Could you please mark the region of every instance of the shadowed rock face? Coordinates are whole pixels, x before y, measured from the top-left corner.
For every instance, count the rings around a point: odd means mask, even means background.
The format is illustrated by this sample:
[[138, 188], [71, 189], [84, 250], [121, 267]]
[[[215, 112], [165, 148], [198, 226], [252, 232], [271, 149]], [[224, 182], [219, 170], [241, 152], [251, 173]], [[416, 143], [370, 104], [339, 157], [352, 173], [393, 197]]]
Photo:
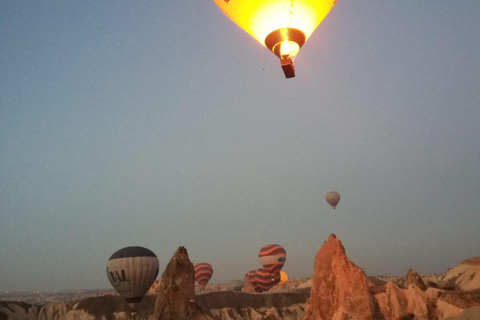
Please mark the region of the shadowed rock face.
[[293, 290], [295, 291], [263, 293], [249, 293], [230, 291], [220, 291], [196, 295], [196, 300], [199, 306], [206, 310], [228, 308], [240, 308], [244, 309], [251, 308], [255, 309], [268, 308], [282, 309], [294, 305], [298, 305], [303, 307], [309, 295], [309, 290]]
[[444, 287], [450, 288], [461, 291], [469, 291], [480, 290], [480, 257], [475, 257], [463, 261], [455, 267], [450, 269], [446, 275], [443, 280]]
[[194, 267], [189, 259], [187, 251], [184, 247], [179, 247], [172, 257], [161, 277], [155, 306], [154, 317], [155, 320], [169, 320], [204, 319], [200, 310], [195, 302], [194, 275]]
[[386, 291], [375, 295], [376, 305], [380, 314], [382, 319], [388, 320], [401, 319], [430, 320], [438, 319], [433, 312], [434, 306], [429, 304], [429, 297], [435, 298], [437, 292], [424, 292], [414, 285], [411, 286], [407, 289], [401, 289], [389, 281], [385, 286]]
[[412, 269], [410, 269], [407, 274], [406, 277], [404, 286], [407, 288], [413, 285], [417, 286], [417, 287], [423, 291], [427, 290], [427, 286], [422, 279], [418, 273]]
[[326, 320], [335, 319], [347, 319], [366, 320], [371, 319], [375, 312], [374, 302], [369, 290], [369, 286], [363, 271], [346, 257], [345, 250], [341, 242], [332, 234], [319, 250], [315, 258], [310, 297], [306, 303], [304, 319]]

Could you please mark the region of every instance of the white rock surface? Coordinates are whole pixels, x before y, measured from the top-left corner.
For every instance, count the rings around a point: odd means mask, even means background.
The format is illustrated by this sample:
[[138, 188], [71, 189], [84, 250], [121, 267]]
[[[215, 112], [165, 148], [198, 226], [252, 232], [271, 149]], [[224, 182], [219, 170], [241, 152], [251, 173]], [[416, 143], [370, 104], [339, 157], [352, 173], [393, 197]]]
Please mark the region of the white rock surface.
[[450, 269], [447, 273], [443, 280], [443, 282], [452, 286], [457, 290], [470, 291], [480, 289], [480, 257], [476, 257], [463, 261], [455, 267]]

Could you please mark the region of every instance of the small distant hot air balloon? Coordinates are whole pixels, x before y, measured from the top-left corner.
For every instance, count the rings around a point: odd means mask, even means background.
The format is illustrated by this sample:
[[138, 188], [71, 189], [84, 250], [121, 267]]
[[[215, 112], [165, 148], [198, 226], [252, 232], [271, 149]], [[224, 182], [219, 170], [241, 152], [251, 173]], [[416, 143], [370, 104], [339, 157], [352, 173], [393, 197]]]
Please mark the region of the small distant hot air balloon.
[[117, 251], [109, 258], [106, 269], [108, 278], [114, 288], [126, 301], [130, 306], [132, 310], [148, 291], [157, 277], [159, 270], [159, 264], [158, 259], [154, 253], [148, 249], [142, 247], [134, 246], [124, 248]]
[[259, 290], [256, 290], [261, 292], [270, 290], [272, 288], [280, 282], [280, 272], [276, 272], [272, 273], [270, 271], [263, 268], [260, 268], [256, 270], [255, 275], [256, 282], [258, 289]]
[[326, 194], [326, 201], [331, 205], [333, 209], [335, 209], [340, 200], [340, 195], [338, 192], [334, 191], [331, 191]]
[[284, 248], [279, 245], [275, 244], [270, 244], [261, 248], [259, 252], [259, 259], [264, 269], [268, 270], [272, 273], [279, 272], [282, 268], [286, 260], [286, 252]]
[[195, 278], [196, 282], [204, 288], [213, 275], [213, 269], [211, 265], [207, 263], [198, 263], [194, 265]]
[[280, 271], [280, 284], [288, 282], [288, 276], [284, 271]]
[[213, 0], [223, 13], [240, 27], [279, 57], [286, 78], [290, 78], [295, 76], [295, 71], [292, 60], [306, 41], [329, 12], [338, 0]]

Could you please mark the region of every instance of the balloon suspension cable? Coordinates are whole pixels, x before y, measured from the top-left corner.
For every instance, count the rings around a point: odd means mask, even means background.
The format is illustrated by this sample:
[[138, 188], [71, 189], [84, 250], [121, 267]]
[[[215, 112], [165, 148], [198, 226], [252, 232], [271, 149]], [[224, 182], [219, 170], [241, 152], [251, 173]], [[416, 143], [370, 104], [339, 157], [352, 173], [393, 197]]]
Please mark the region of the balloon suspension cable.
[[282, 55], [281, 60], [280, 58], [281, 66], [282, 68], [286, 78], [291, 78], [295, 77], [295, 70], [292, 59], [290, 58], [288, 54], [284, 54], [286, 55]]

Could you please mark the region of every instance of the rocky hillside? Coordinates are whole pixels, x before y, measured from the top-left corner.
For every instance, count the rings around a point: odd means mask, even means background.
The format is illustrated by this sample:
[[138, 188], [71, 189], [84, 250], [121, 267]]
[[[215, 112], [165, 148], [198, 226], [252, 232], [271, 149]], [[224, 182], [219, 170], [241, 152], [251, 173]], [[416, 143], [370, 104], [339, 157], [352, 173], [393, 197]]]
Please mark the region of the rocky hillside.
[[[284, 292], [260, 293], [248, 293], [229, 291], [220, 291], [201, 294], [196, 295], [196, 301], [205, 316], [209, 319], [261, 319], [267, 314], [273, 314], [282, 319], [301, 319], [303, 315], [304, 305], [309, 295], [309, 289]], [[51, 303], [44, 306], [38, 306], [17, 302], [10, 302], [0, 301], [0, 320], [84, 320], [97, 319], [116, 320], [131, 319], [131, 310], [121, 297], [117, 296], [110, 297], [92, 297], [69, 303]], [[146, 296], [137, 306], [138, 319], [153, 320], [156, 296]]]
[[309, 279], [300, 279], [280, 285], [268, 292], [256, 293], [233, 291], [212, 291], [213, 287], [195, 291], [193, 275], [193, 268], [185, 248], [181, 247], [176, 251], [166, 268], [158, 284], [155, 295], [147, 295], [136, 307], [137, 312], [134, 316], [127, 303], [120, 296], [107, 296], [91, 297], [72, 302], [50, 303], [43, 305], [34, 305], [21, 302], [0, 301], [0, 320], [91, 320], [95, 319], [110, 320], [143, 319], [147, 320], [177, 319], [208, 320], [212, 319], [263, 320], [288, 319], [321, 320], [442, 320], [480, 320], [480, 301], [479, 266], [480, 258], [473, 258], [464, 261], [444, 275], [421, 276], [411, 269], [405, 277], [366, 277], [362, 270], [347, 258], [344, 247], [339, 239], [332, 235], [322, 246], [315, 257], [313, 278]]
[[334, 319], [378, 320], [406, 320], [410, 319], [425, 320], [438, 320], [450, 317], [463, 317], [462, 313], [476, 312], [469, 309], [480, 305], [480, 292], [447, 291], [427, 286], [421, 277], [413, 270], [409, 271], [401, 288], [392, 282], [380, 283], [374, 283], [368, 280], [362, 270], [347, 258], [342, 242], [332, 234], [318, 252], [315, 258], [312, 282], [311, 293], [305, 307], [304, 320], [313, 319], [329, 320]]
[[480, 290], [480, 257], [463, 260], [460, 264], [453, 268], [449, 269], [449, 270], [443, 280], [446, 286], [456, 290], [465, 291]]

